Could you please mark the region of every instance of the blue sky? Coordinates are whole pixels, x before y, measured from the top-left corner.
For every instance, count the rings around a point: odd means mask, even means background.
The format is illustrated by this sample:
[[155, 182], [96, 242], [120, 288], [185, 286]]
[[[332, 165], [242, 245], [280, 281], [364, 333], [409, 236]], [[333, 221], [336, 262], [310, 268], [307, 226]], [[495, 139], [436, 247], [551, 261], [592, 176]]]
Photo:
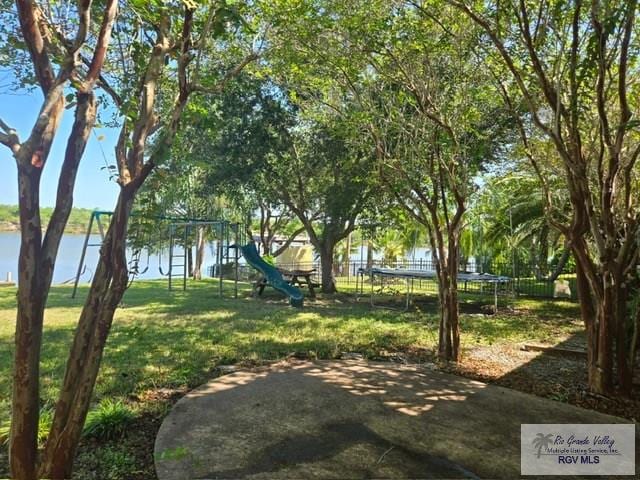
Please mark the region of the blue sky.
[[[113, 149], [117, 135], [115, 129], [99, 128], [92, 134], [79, 169], [74, 196], [74, 206], [78, 207], [110, 210], [114, 208], [119, 188], [114, 182], [109, 180], [106, 170], [101, 169], [105, 164], [105, 158], [113, 164]], [[40, 89], [26, 93], [12, 94], [5, 91], [0, 94], [0, 118], [17, 130], [21, 140], [26, 139], [37, 116], [43, 99]], [[65, 110], [63, 119], [44, 170], [41, 185], [41, 206], [54, 206], [57, 184], [57, 179], [64, 154], [66, 140], [73, 121], [73, 109]], [[18, 204], [18, 197], [16, 165], [9, 149], [0, 144], [0, 204]], [[102, 135], [104, 140], [98, 140]]]

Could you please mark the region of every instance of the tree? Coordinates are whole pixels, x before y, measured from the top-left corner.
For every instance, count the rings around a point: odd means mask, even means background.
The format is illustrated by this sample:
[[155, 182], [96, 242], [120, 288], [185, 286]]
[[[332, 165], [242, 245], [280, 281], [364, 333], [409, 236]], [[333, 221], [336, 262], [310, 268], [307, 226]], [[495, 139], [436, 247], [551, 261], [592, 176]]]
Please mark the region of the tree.
[[[203, 90], [219, 90], [256, 56], [253, 52], [220, 78], [200, 79], [197, 74], [204, 50], [211, 47], [212, 32], [220, 34], [237, 13], [221, 3], [200, 7], [192, 2], [159, 3], [133, 2], [119, 17], [119, 41], [128, 41], [112, 59], [108, 50], [118, 5], [117, 1], [108, 1], [102, 6], [94, 6], [90, 0], [79, 2], [77, 9], [43, 9], [38, 3], [17, 0], [19, 27], [11, 42], [15, 42], [19, 32], [30, 55], [36, 82], [44, 96], [43, 107], [27, 140], [21, 142], [16, 132], [2, 121], [0, 142], [11, 149], [18, 165], [20, 192], [21, 239], [10, 455], [12, 475], [18, 478], [70, 478], [73, 461], [114, 313], [127, 287], [126, 243], [128, 219], [136, 193], [156, 164], [164, 160], [178, 128], [181, 115], [191, 94]], [[94, 90], [99, 85], [123, 117], [117, 148], [115, 170], [120, 190], [119, 198], [102, 246], [98, 266], [79, 320], [55, 411], [52, 427], [42, 455], [38, 459], [37, 438], [39, 407], [39, 370], [43, 316], [60, 239], [70, 212], [77, 169], [96, 118], [96, 100]], [[39, 203], [39, 181], [66, 102], [75, 101], [75, 117], [60, 174], [56, 205], [43, 239]], [[173, 98], [172, 105], [159, 115], [158, 96]], [[92, 13], [101, 13], [99, 30], [91, 21]], [[174, 73], [178, 82], [165, 82], [167, 73]], [[65, 88], [71, 88], [75, 93], [64, 98]]]
[[[300, 222], [300, 226], [293, 227], [282, 249], [304, 230], [320, 256], [322, 273], [322, 292], [329, 293], [336, 291], [333, 269], [335, 246], [355, 229], [357, 217], [365, 210], [371, 199], [375, 178], [371, 176], [372, 154], [361, 152], [361, 145], [353, 142], [348, 129], [339, 117], [329, 112], [306, 114], [288, 98], [288, 91], [272, 81], [244, 76], [235, 86], [233, 94], [218, 104], [215, 116], [210, 115], [204, 120], [198, 135], [208, 147], [210, 154], [210, 185], [221, 185], [254, 199], [246, 204], [256, 206], [261, 212], [260, 228], [264, 246], [272, 242], [275, 230], [286, 231], [285, 226], [290, 223], [291, 213]], [[220, 127], [209, 128], [209, 124]]]
[[[327, 48], [322, 49], [316, 62], [323, 62], [326, 69], [337, 68], [341, 79], [328, 88], [329, 92], [341, 89], [355, 99], [363, 113], [356, 118], [376, 153], [381, 181], [395, 202], [427, 230], [438, 279], [441, 312], [439, 354], [445, 360], [459, 360], [459, 332], [457, 286], [457, 274], [460, 263], [460, 241], [464, 215], [473, 187], [473, 180], [481, 166], [499, 153], [497, 143], [504, 129], [499, 98], [489, 76], [482, 73], [482, 52], [477, 49], [477, 31], [471, 22], [457, 19], [454, 9], [441, 5], [437, 21], [423, 14], [421, 9], [403, 2], [364, 2], [346, 7], [336, 2], [327, 2], [324, 11], [327, 18], [339, 20], [331, 24], [331, 29], [316, 35], [323, 40], [334, 39], [337, 45], [349, 44], [349, 58], [336, 59], [337, 53]], [[305, 52], [316, 52], [306, 44]], [[334, 93], [328, 99], [341, 96]]]
[[344, 137], [339, 125], [333, 125], [329, 129], [322, 125], [312, 124], [304, 131], [292, 132], [291, 147], [277, 166], [282, 201], [298, 218], [305, 228], [313, 245], [320, 256], [321, 272], [321, 289], [323, 293], [334, 293], [336, 289], [334, 273], [334, 253], [337, 244], [351, 234], [356, 227], [358, 218], [365, 212], [374, 195], [377, 179], [371, 175], [373, 154], [361, 151], [358, 145], [349, 144], [349, 138]]
[[[634, 113], [639, 107], [637, 63], [632, 60], [638, 56], [637, 1], [549, 2], [510, 1], [481, 5], [453, 0], [449, 1], [481, 27], [494, 51], [493, 65], [501, 65], [509, 80], [503, 82], [505, 94], [516, 95], [514, 103], [521, 101], [528, 109], [529, 121], [552, 142], [563, 166], [563, 174], [572, 207], [570, 221], [554, 224], [568, 238], [577, 266], [577, 282], [582, 318], [587, 329], [589, 385], [593, 392], [609, 394], [614, 391], [614, 374], [622, 394], [630, 394], [640, 318], [640, 311], [630, 312], [630, 294], [637, 275], [635, 270], [638, 259], [638, 236], [640, 214], [637, 159], [640, 153], [640, 137]], [[545, 171], [539, 164], [534, 164], [547, 195]]]
[[392, 41], [383, 46], [373, 45], [372, 64], [386, 84], [373, 93], [379, 98], [379, 117], [387, 119], [373, 124], [372, 133], [376, 142], [385, 183], [397, 201], [415, 220], [426, 228], [435, 265], [440, 303], [439, 355], [442, 359], [458, 361], [460, 357], [459, 316], [457, 286], [457, 277], [461, 262], [461, 239], [465, 215], [474, 187], [474, 179], [484, 166], [500, 154], [499, 140], [504, 137], [505, 123], [498, 96], [489, 76], [482, 73], [483, 55], [477, 47], [477, 31], [470, 22], [459, 19], [455, 11], [442, 5], [436, 22], [421, 9], [406, 8], [392, 18]]
[[300, 2], [296, 4], [295, 17], [274, 14], [273, 22], [279, 32], [286, 32], [286, 41], [275, 42], [270, 57], [276, 57], [274, 69], [286, 84], [301, 85], [305, 88], [295, 90], [303, 103], [321, 105], [339, 114], [367, 147], [373, 149], [379, 161], [378, 176], [395, 199], [418, 222], [427, 228], [438, 274], [441, 309], [440, 355], [447, 359], [457, 359], [459, 339], [457, 292], [457, 271], [459, 263], [459, 243], [466, 204], [473, 185], [473, 178], [483, 160], [495, 156], [497, 141], [504, 126], [498, 94], [483, 66], [483, 52], [477, 48], [478, 29], [443, 3], [437, 2], [438, 15], [426, 15], [421, 4], [409, 2], [361, 1], [347, 3], [327, 0], [318, 8], [317, 2]]
[[[91, 19], [92, 1], [80, 1], [72, 18], [62, 18], [60, 23], [70, 27], [74, 21], [77, 26], [68, 30], [74, 34], [61, 38], [57, 73], [54, 66], [51, 37], [56, 34], [40, 6], [33, 2], [16, 1], [19, 24], [19, 33], [29, 54], [35, 80], [44, 97], [40, 113], [27, 139], [22, 142], [16, 131], [0, 120], [0, 142], [10, 149], [16, 161], [18, 171], [21, 242], [19, 262], [15, 348], [10, 446], [10, 460], [12, 475], [18, 478], [30, 479], [37, 477], [37, 439], [39, 404], [39, 367], [44, 311], [61, 238], [71, 211], [76, 173], [90, 134], [95, 123], [97, 106], [94, 90], [99, 81], [118, 6], [116, 1], [109, 1], [95, 13], [102, 17], [98, 31]], [[56, 204], [43, 238], [39, 200], [39, 183], [68, 98], [75, 103], [75, 118], [67, 143], [64, 160], [59, 177]], [[75, 93], [65, 96], [65, 88], [71, 88]], [[83, 58], [87, 58], [87, 67], [81, 66]]]
[[[248, 73], [239, 76], [236, 82], [221, 95], [205, 96], [189, 110], [188, 126], [180, 133], [175, 155], [181, 155], [186, 165], [201, 172], [198, 178], [202, 191], [193, 193], [194, 198], [202, 198], [207, 191], [224, 197], [246, 224], [248, 236], [252, 237], [256, 226], [264, 254], [279, 256], [304, 229], [286, 207], [279, 202], [268, 173], [259, 169], [259, 162], [274, 149], [278, 149], [280, 121], [284, 121], [277, 103], [264, 91], [265, 82]], [[280, 246], [275, 247], [275, 240], [278, 235], [285, 235], [286, 239]], [[177, 176], [173, 178], [177, 185], [185, 184], [183, 176]], [[241, 137], [236, 132], [243, 132]], [[255, 223], [256, 212], [258, 217]]]
[[[550, 214], [545, 207], [539, 178], [525, 161], [511, 161], [509, 166], [505, 166], [496, 173], [487, 174], [483, 178], [483, 188], [471, 207], [470, 214], [475, 217], [471, 222], [469, 230], [474, 237], [476, 243], [471, 250], [485, 263], [496, 262], [500, 264], [524, 264], [532, 269], [524, 274], [531, 274], [541, 281], [555, 281], [562, 272], [570, 256], [570, 251], [561, 232], [554, 228], [549, 219]], [[555, 186], [553, 190], [558, 209], [570, 210], [568, 200], [559, 186]], [[550, 259], [558, 257], [560, 261], [551, 269]], [[520, 269], [515, 273], [522, 275], [524, 271]], [[548, 182], [555, 182], [551, 176]]]

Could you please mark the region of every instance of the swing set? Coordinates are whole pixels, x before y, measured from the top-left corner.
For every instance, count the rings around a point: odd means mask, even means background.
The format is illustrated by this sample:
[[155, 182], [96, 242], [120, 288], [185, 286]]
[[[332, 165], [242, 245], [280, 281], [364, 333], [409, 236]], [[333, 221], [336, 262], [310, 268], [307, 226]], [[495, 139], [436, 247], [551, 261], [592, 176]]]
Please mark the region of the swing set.
[[[245, 234], [241, 224], [222, 220], [196, 219], [162, 216], [140, 216], [141, 219], [152, 221], [154, 242], [151, 242], [151, 234], [147, 233], [148, 238], [142, 238], [142, 222], [130, 237], [128, 268], [130, 284], [137, 278], [149, 271], [152, 253], [151, 243], [158, 244], [158, 236], [161, 240], [157, 251], [159, 276], [168, 278], [168, 290], [172, 291], [177, 289], [187, 290], [187, 278], [191, 275], [193, 263], [193, 248], [198, 249], [199, 241], [204, 243], [204, 237], [212, 245], [215, 261], [212, 270], [212, 276], [218, 280], [218, 293], [222, 298], [225, 275], [234, 281], [234, 298], [237, 298], [239, 273], [238, 262], [240, 254], [237, 245], [244, 244]], [[89, 248], [102, 246], [105, 238], [104, 218], [112, 216], [114, 212], [95, 210], [90, 217], [74, 281], [71, 298], [75, 298], [80, 280], [87, 270], [86, 255]], [[168, 249], [168, 267], [163, 269], [162, 260], [164, 249]], [[146, 249], [146, 259], [142, 265]], [[94, 240], [96, 233], [100, 238]], [[138, 216], [132, 212], [131, 217]]]

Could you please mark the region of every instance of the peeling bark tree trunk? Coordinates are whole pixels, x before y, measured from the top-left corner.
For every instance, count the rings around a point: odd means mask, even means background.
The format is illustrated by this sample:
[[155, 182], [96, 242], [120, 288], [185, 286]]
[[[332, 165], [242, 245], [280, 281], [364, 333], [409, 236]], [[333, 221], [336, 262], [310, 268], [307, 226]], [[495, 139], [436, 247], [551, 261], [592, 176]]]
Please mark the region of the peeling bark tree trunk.
[[15, 337], [12, 413], [10, 452], [12, 475], [17, 478], [35, 478], [34, 469], [37, 464], [37, 448], [38, 414], [40, 407], [39, 384], [39, 366], [44, 308], [47, 288], [43, 285], [40, 272], [41, 254], [41, 234], [38, 197], [40, 174], [40, 170], [29, 166], [19, 166], [20, 199], [21, 243], [19, 261], [16, 332]]
[[[40, 180], [50, 147], [63, 111], [62, 85], [49, 90], [43, 111], [39, 120], [45, 122], [43, 138], [37, 138], [34, 146], [26, 141], [20, 148], [16, 156], [18, 171], [21, 241], [19, 264], [12, 404], [12, 418], [9, 453], [12, 475], [19, 478], [34, 478], [37, 461], [37, 437], [40, 405], [39, 384], [39, 367], [44, 311], [52, 277], [53, 268], [61, 235], [60, 223], [64, 229], [68, 215], [66, 202], [61, 203], [59, 197], [56, 206], [56, 215], [52, 217], [43, 246], [39, 198]], [[80, 160], [74, 156], [77, 152], [68, 147], [63, 168], [68, 171]], [[68, 142], [73, 146], [82, 139], [74, 137], [79, 134], [76, 121]], [[87, 110], [88, 118], [81, 118], [91, 128], [91, 110]], [[84, 146], [78, 152], [81, 157]], [[76, 172], [68, 172], [74, 176]]]
[[12, 476], [21, 479], [33, 479], [37, 477], [38, 461], [37, 442], [40, 404], [39, 383], [39, 369], [44, 311], [51, 283], [59, 245], [73, 204], [73, 189], [79, 164], [95, 122], [96, 107], [93, 89], [102, 67], [117, 9], [117, 1], [106, 2], [101, 28], [86, 74], [75, 82], [76, 98], [75, 118], [68, 138], [57, 189], [56, 203], [45, 234], [42, 239], [39, 197], [40, 178], [45, 165], [64, 110], [64, 89], [76, 73], [79, 52], [85, 43], [90, 21], [89, 11], [92, 2], [80, 2], [78, 9], [79, 24], [75, 39], [67, 47], [57, 76], [51, 62], [42, 30], [41, 12], [35, 3], [18, 0], [16, 4], [22, 35], [31, 57], [36, 78], [45, 97], [40, 113], [27, 141], [21, 144], [16, 133], [1, 121], [0, 128], [6, 133], [0, 133], [0, 142], [10, 148], [17, 162], [18, 171], [21, 242], [19, 265], [12, 407], [9, 459]]
[[103, 352], [116, 309], [122, 298], [127, 287], [128, 274], [126, 256], [126, 240], [128, 221], [136, 191], [135, 189], [126, 187], [122, 189], [101, 249], [99, 261], [90, 289], [81, 314], [69, 357], [61, 390], [57, 404], [53, 423], [43, 456], [40, 472], [41, 477], [58, 479], [70, 477], [73, 462], [89, 407]]
[[438, 355], [442, 360], [449, 361], [459, 361], [460, 357], [459, 350], [460, 337], [459, 322], [459, 312], [457, 290], [457, 282], [454, 277], [452, 278], [450, 269], [448, 269], [439, 275], [439, 279], [440, 321]]
[[445, 318], [446, 331], [446, 344], [439, 346], [440, 356], [449, 360], [456, 361], [460, 361], [460, 347], [459, 307], [457, 281], [458, 267], [458, 252], [459, 250], [458, 239], [455, 235], [449, 238], [449, 248], [447, 264], [447, 280], [444, 295], [444, 307], [443, 318]]
[[607, 395], [614, 393], [615, 379], [621, 395], [631, 394], [633, 370], [632, 360], [628, 355], [628, 335], [629, 329], [627, 323], [628, 315], [627, 306], [629, 294], [626, 284], [627, 280], [622, 273], [624, 267], [604, 258], [597, 272], [594, 267], [589, 255], [588, 247], [583, 237], [573, 239], [573, 252], [576, 259], [577, 273], [577, 284], [581, 310], [581, 315], [587, 331], [588, 369], [589, 386], [594, 392]]
[[434, 223], [428, 227], [430, 241], [434, 257], [436, 272], [438, 280], [438, 294], [440, 305], [440, 315], [438, 353], [439, 358], [446, 361], [460, 361], [460, 340], [459, 311], [457, 281], [459, 258], [459, 236], [458, 225], [452, 225], [453, 228], [444, 233], [440, 230], [442, 226], [437, 222], [437, 212], [433, 211]]

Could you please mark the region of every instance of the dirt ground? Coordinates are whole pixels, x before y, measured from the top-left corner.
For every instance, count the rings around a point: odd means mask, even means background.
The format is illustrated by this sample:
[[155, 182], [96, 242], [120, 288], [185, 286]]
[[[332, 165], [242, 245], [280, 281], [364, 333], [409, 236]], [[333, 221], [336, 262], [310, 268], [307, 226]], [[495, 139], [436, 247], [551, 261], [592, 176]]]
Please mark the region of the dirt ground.
[[447, 372], [532, 394], [636, 421], [640, 420], [640, 392], [637, 386], [632, 399], [612, 399], [589, 393], [587, 388], [586, 357], [568, 356], [555, 353], [526, 351], [519, 345], [494, 345], [467, 349], [463, 358], [459, 365], [438, 365], [438, 369]]

